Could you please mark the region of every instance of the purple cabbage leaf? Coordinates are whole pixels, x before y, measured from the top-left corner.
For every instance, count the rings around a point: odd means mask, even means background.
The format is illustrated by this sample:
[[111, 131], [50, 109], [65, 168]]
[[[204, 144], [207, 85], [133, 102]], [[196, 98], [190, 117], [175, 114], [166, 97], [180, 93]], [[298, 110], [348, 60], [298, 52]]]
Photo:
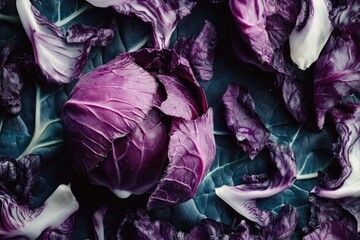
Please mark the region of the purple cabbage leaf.
[[311, 126], [313, 123], [313, 112], [312, 114], [313, 105], [311, 102], [312, 98], [309, 93], [311, 90], [308, 86], [304, 80], [298, 78], [295, 74], [291, 74], [287, 75], [285, 74], [277, 73], [275, 82], [278, 89], [281, 94], [284, 103], [287, 109], [297, 122]]
[[236, 33], [234, 40], [234, 50], [236, 54], [242, 61], [253, 64], [267, 71], [275, 71], [283, 73], [287, 72], [287, 60], [284, 55], [283, 43], [287, 40], [295, 25], [301, 9], [301, 5], [300, 1], [279, 0], [268, 1], [256, 0], [248, 0], [244, 1], [236, 0], [229, 0], [231, 12], [235, 21]]
[[320, 225], [319, 228], [316, 229], [312, 232], [303, 237], [303, 240], [321, 240], [332, 239], [337, 240], [348, 239], [352, 239], [356, 240], [360, 239], [360, 235], [359, 235], [355, 232], [351, 231], [347, 226], [342, 224], [342, 223], [331, 221], [330, 221]]
[[334, 199], [320, 198], [313, 194], [312, 193], [309, 197], [311, 217], [310, 218], [309, 225], [312, 229], [316, 229], [322, 224], [333, 221], [333, 222], [337, 222], [342, 224], [354, 232], [359, 232], [360, 228], [360, 215], [359, 206], [360, 198], [352, 198]]
[[97, 7], [105, 8], [109, 7], [113, 7], [117, 12], [128, 15], [133, 15], [141, 19], [142, 21], [150, 23], [153, 29], [154, 44], [154, 48], [160, 49], [169, 47], [170, 39], [172, 34], [180, 20], [191, 13], [191, 11], [196, 4], [196, 1], [190, 0], [170, 0], [166, 1], [160, 0], [149, 1], [141, 0], [113, 0], [109, 1], [95, 0], [87, 0], [88, 2]]
[[330, 18], [334, 26], [346, 25], [348, 24], [357, 22], [358, 24], [360, 21], [359, 14], [358, 14], [360, 6], [360, 1], [358, 0], [346, 0], [344, 1], [338, 1], [336, 6], [331, 9], [330, 14]]
[[[40, 237], [43, 233], [54, 229], [58, 229], [65, 221], [69, 229], [74, 222], [68, 219], [78, 210], [79, 205], [71, 191], [69, 186], [65, 185], [60, 185], [50, 197], [45, 202], [41, 207], [32, 210], [26, 205], [20, 205], [10, 196], [6, 194], [0, 195], [2, 221], [0, 225], [0, 235], [2, 239], [24, 238], [33, 239]], [[43, 239], [51, 239], [46, 237]]]
[[44, 162], [40, 155], [30, 154], [32, 155], [27, 155], [22, 158], [17, 160], [12, 157], [0, 157], [0, 167], [1, 191], [6, 193], [19, 203], [24, 204], [29, 202], [31, 197], [31, 190], [38, 181], [40, 177], [40, 175], [44, 168]]
[[276, 166], [277, 171], [272, 177], [267, 174], [260, 174], [248, 176], [243, 176], [242, 179], [243, 184], [235, 186], [228, 186], [224, 185], [215, 189], [215, 193], [223, 200], [240, 214], [250, 220], [262, 226], [268, 225], [274, 218], [273, 213], [267, 211], [263, 211], [256, 206], [256, 199], [269, 197], [281, 192], [290, 187], [295, 182], [296, 176], [295, 156], [291, 149], [282, 145], [269, 141], [266, 146], [266, 148], [269, 152], [270, 157]]
[[14, 115], [18, 114], [20, 112], [22, 104], [21, 103], [21, 93], [25, 83], [25, 76], [26, 72], [22, 65], [30, 64], [27, 61], [25, 54], [20, 54], [18, 49], [17, 49], [12, 45], [6, 45], [1, 49], [0, 56], [0, 80], [1, 84], [0, 91], [0, 108], [7, 113]]
[[334, 33], [333, 38], [329, 43], [323, 54], [316, 63], [315, 69], [314, 90], [315, 109], [318, 127], [323, 129], [326, 113], [337, 104], [341, 102], [342, 98], [355, 93], [359, 93], [360, 85], [359, 79], [360, 63], [360, 35], [358, 30], [360, 26], [357, 22], [353, 24], [345, 25], [338, 28]]
[[339, 164], [338, 171], [335, 178], [328, 173], [322, 174], [320, 176], [321, 185], [316, 187], [313, 191], [320, 197], [336, 199], [348, 197], [360, 197], [360, 192], [359, 183], [360, 179], [359, 175], [360, 167], [358, 162], [360, 146], [359, 133], [360, 135], [360, 105], [355, 103], [350, 103], [341, 105], [331, 111], [331, 116], [333, 121], [336, 125], [336, 129], [339, 135], [339, 139], [335, 146], [336, 157]]
[[263, 124], [257, 114], [255, 109], [255, 105], [253, 100], [250, 94], [248, 89], [237, 84], [231, 83], [228, 87], [222, 98], [222, 100], [225, 106], [225, 112], [226, 122], [228, 127], [235, 136], [241, 148], [249, 155], [250, 159], [254, 159], [257, 155], [265, 146], [268, 140], [270, 133]]
[[194, 36], [187, 37], [183, 37], [177, 40], [175, 44], [174, 48], [180, 55], [188, 60], [196, 76], [202, 80], [207, 81], [211, 79], [213, 75], [213, 66], [215, 55], [215, 48], [217, 39], [217, 35], [215, 27], [208, 21], [206, 21], [198, 37], [192, 37]]
[[[51, 22], [45, 17], [40, 12], [29, 0], [18, 0], [16, 3], [20, 18], [26, 33], [31, 42], [34, 53], [36, 63], [37, 63], [41, 72], [45, 77], [48, 82], [61, 84], [68, 83], [79, 77], [83, 70], [87, 61], [90, 50], [92, 46], [97, 44], [101, 45], [107, 43], [112, 38], [114, 34], [112, 29], [98, 29], [98, 32], [84, 42], [76, 43], [68, 43], [64, 34], [58, 26]], [[70, 29], [70, 33], [74, 31], [74, 29]], [[86, 34], [86, 30], [82, 29], [82, 31]]]
[[322, 0], [318, 1], [316, 0], [312, 0], [308, 1], [303, 1], [303, 6], [297, 20], [297, 25], [291, 33], [289, 37], [290, 53], [292, 61], [301, 69], [304, 70], [308, 68], [318, 59], [321, 52], [329, 38], [333, 29], [333, 26], [330, 19], [329, 12], [332, 7], [327, 0]]
[[157, 187], [150, 197], [147, 208], [151, 209], [167, 205], [174, 205], [192, 198], [195, 194], [198, 187], [201, 181], [208, 171], [215, 157], [215, 145], [212, 132], [213, 126], [213, 113], [211, 108], [207, 113], [195, 120], [174, 120], [171, 127], [168, 155], [169, 159], [169, 163], [166, 169], [165, 175], [161, 180]]

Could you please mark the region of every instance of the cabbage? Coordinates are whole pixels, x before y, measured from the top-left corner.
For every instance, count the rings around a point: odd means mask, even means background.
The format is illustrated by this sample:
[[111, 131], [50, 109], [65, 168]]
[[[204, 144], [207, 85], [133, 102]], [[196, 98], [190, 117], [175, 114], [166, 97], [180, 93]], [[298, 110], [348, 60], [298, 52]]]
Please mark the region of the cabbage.
[[93, 184], [105, 186], [119, 197], [125, 198], [132, 194], [142, 194], [156, 187], [149, 199], [148, 208], [152, 208], [176, 204], [187, 200], [193, 197], [200, 182], [207, 172], [215, 157], [215, 146], [213, 132], [213, 116], [212, 109], [208, 109], [204, 93], [196, 81], [188, 61], [177, 54], [175, 50], [165, 50], [146, 49], [135, 52], [120, 54], [115, 59], [87, 74], [81, 78], [71, 93], [63, 108], [61, 118], [64, 125], [70, 149], [75, 159], [76, 168], [85, 174]]

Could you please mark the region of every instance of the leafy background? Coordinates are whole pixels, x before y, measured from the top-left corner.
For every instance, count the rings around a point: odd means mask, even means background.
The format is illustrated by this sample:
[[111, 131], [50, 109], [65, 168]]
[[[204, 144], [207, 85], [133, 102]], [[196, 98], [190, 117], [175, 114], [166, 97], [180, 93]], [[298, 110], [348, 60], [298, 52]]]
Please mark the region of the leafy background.
[[[271, 73], [265, 73], [254, 67], [242, 63], [233, 55], [231, 47], [231, 35], [233, 27], [228, 7], [224, 4], [199, 3], [191, 15], [181, 21], [172, 38], [172, 44], [181, 36], [198, 34], [206, 20], [210, 20], [218, 30], [218, 43], [215, 57], [214, 76], [209, 82], [200, 82], [206, 94], [209, 105], [214, 108], [217, 151], [215, 162], [201, 184], [194, 199], [179, 205], [153, 211], [152, 217], [172, 222], [179, 230], [187, 231], [205, 217], [210, 217], [226, 223], [231, 223], [234, 217], [240, 217], [219, 198], [215, 195], [214, 188], [224, 184], [231, 185], [241, 184], [240, 179], [243, 175], [267, 172], [272, 168], [271, 161], [263, 153], [251, 161], [234, 142], [233, 138], [226, 128], [221, 98], [230, 82], [235, 82], [248, 87], [254, 100], [257, 111], [264, 124], [271, 132], [271, 139], [292, 147], [297, 158], [297, 181], [287, 190], [270, 198], [259, 200], [258, 203], [261, 208], [277, 212], [285, 204], [293, 204], [301, 214], [298, 229], [306, 226], [309, 218], [308, 199], [309, 191], [315, 186], [317, 172], [330, 165], [333, 159], [331, 145], [336, 139], [336, 135], [328, 130], [318, 131], [296, 123], [286, 110], [273, 83], [274, 77]], [[40, 206], [59, 184], [71, 182], [73, 191], [80, 204], [80, 209], [75, 224], [74, 239], [92, 238], [92, 213], [104, 204], [116, 206], [121, 213], [127, 208], [143, 207], [148, 196], [134, 196], [124, 200], [118, 199], [111, 193], [102, 187], [90, 185], [84, 177], [73, 171], [71, 157], [67, 151], [59, 115], [61, 108], [70, 92], [73, 84], [65, 86], [45, 86], [37, 76], [28, 76], [23, 96], [23, 109], [18, 117], [0, 115], [0, 155], [5, 156], [9, 155], [18, 157], [28, 153], [39, 153], [46, 159], [46, 169], [39, 183], [33, 191], [32, 207]], [[106, 47], [97, 47], [92, 49], [85, 70], [87, 72], [115, 57], [118, 53], [136, 50], [144, 46], [151, 35], [150, 26], [135, 18], [120, 15], [116, 15], [117, 27], [114, 40]], [[50, 20], [64, 29], [73, 23], [98, 25], [103, 17], [117, 14], [110, 9], [96, 9], [88, 5], [85, 1], [63, 0], [36, 0], [33, 4]], [[7, 1], [7, 7], [0, 10], [0, 46], [11, 41], [23, 47], [29, 47], [30, 44], [16, 19], [15, 1]], [[3, 16], [15, 16], [10, 22]]]

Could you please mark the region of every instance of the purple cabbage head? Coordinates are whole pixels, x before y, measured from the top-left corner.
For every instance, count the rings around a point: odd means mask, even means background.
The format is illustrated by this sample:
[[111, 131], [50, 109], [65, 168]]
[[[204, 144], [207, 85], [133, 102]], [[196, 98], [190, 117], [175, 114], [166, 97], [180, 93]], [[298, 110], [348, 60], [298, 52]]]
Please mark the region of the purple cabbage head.
[[61, 117], [68, 137], [70, 149], [75, 159], [76, 168], [87, 176], [92, 183], [105, 186], [118, 196], [123, 198], [133, 194], [141, 194], [151, 190], [153, 191], [148, 204], [148, 208], [160, 207], [166, 205], [171, 205], [183, 202], [193, 197], [200, 182], [214, 160], [215, 154], [215, 145], [213, 133], [213, 116], [212, 109], [208, 109], [203, 89], [197, 83], [187, 60], [181, 57], [173, 50], [166, 50], [145, 49], [136, 52], [121, 54], [110, 62], [83, 76], [73, 90], [63, 108]]

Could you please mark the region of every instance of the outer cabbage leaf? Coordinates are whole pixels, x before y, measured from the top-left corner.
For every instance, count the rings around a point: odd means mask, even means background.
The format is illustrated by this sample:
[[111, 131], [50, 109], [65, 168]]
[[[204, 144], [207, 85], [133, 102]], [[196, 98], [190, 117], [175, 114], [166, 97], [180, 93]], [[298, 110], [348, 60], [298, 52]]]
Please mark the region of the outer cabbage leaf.
[[2, 239], [24, 238], [35, 239], [41, 235], [46, 230], [56, 228], [68, 219], [72, 214], [78, 210], [79, 205], [69, 187], [65, 185], [60, 185], [55, 191], [47, 200], [42, 207], [32, 210], [26, 205], [18, 205], [8, 194], [0, 195], [0, 201], [2, 202], [1, 211], [2, 221], [0, 225], [0, 235]]
[[259, 152], [264, 148], [267, 141], [270, 135], [270, 133], [265, 127], [262, 123], [257, 114], [255, 110], [255, 105], [253, 100], [247, 88], [234, 84], [230, 84], [227, 89], [222, 98], [222, 100], [225, 106], [226, 121], [228, 128], [232, 131], [236, 138], [240, 146], [243, 150], [249, 154], [250, 159], [254, 159]]
[[324, 54], [319, 59], [316, 64], [315, 69], [314, 97], [317, 122], [319, 128], [323, 128], [326, 113], [338, 103], [340, 103], [341, 99], [354, 93], [359, 93], [360, 85], [359, 79], [360, 59], [360, 44], [359, 46], [360, 35], [358, 30], [360, 24], [354, 23], [355, 24], [346, 25], [339, 27], [335, 33], [334, 31], [334, 39], [330, 41]]
[[164, 113], [169, 116], [173, 116], [189, 120], [195, 119], [199, 117], [200, 107], [195, 97], [187, 87], [183, 85], [177, 76], [173, 74], [169, 75], [161, 74], [154, 74], [163, 85], [165, 89], [166, 93], [166, 99], [160, 103], [159, 109]]
[[296, 173], [295, 156], [291, 149], [279, 144], [268, 142], [267, 147], [271, 159], [274, 163], [276, 165], [277, 171], [274, 176], [268, 176], [266, 173], [249, 176], [245, 176], [242, 178], [243, 184], [235, 186], [227, 186], [225, 185], [215, 189], [216, 194], [239, 213], [248, 219], [257, 223], [262, 226], [268, 225], [273, 219], [271, 212], [267, 211], [263, 211], [256, 206], [256, 199], [269, 197], [281, 192], [290, 187], [294, 182], [296, 178]]
[[192, 8], [196, 5], [196, 2], [192, 0], [171, 0], [167, 1], [159, 0], [152, 1], [136, 0], [113, 0], [104, 2], [100, 0], [86, 0], [90, 3], [97, 7], [105, 8], [110, 6], [120, 13], [138, 16], [143, 22], [148, 22], [152, 25], [155, 44], [154, 45], [155, 48], [160, 49], [165, 48], [169, 46], [171, 34], [175, 29], [178, 22], [180, 20], [191, 12]]
[[[108, 153], [114, 140], [125, 136], [139, 125], [139, 123], [145, 120], [146, 116], [152, 108], [152, 101], [157, 88], [157, 84], [154, 77], [136, 64], [132, 58], [127, 54], [122, 54], [107, 64], [99, 67], [95, 70], [83, 76], [73, 90], [63, 108], [61, 117], [68, 133], [69, 147], [76, 146], [72, 151], [76, 160], [76, 165], [79, 170], [86, 173], [97, 167], [100, 162], [104, 160]], [[104, 81], [97, 81], [100, 76]]]
[[360, 197], [360, 192], [359, 183], [360, 179], [359, 175], [360, 167], [358, 161], [360, 145], [359, 135], [360, 133], [360, 105], [355, 103], [353, 104], [348, 104], [340, 106], [332, 111], [332, 118], [336, 125], [336, 128], [339, 135], [338, 146], [339, 149], [336, 153], [336, 157], [339, 162], [340, 170], [337, 177], [333, 178], [328, 174], [322, 175], [320, 179], [322, 184], [314, 189], [314, 190], [317, 195], [321, 197], [331, 198], [335, 199], [347, 197]]
[[194, 120], [173, 119], [170, 134], [169, 148], [168, 152], [169, 162], [164, 176], [161, 180], [154, 192], [150, 196], [147, 208], [151, 209], [168, 205], [174, 205], [191, 199], [195, 194], [200, 183], [208, 171], [214, 160], [215, 156], [215, 142], [213, 134], [213, 112], [211, 108], [204, 115]]
[[[67, 43], [65, 37], [59, 28], [42, 15], [29, 1], [17, 0], [17, 6], [18, 12], [24, 28], [32, 44], [35, 59], [43, 75], [46, 77], [47, 81], [54, 83], [68, 83], [78, 77], [82, 72], [86, 64], [88, 55], [92, 46], [97, 43], [98, 35], [90, 39], [84, 43], [72, 44]], [[112, 34], [106, 36], [110, 38], [114, 35]]]
[[[197, 81], [191, 68], [188, 60], [178, 55], [175, 50], [163, 49], [164, 50], [149, 49], [145, 49], [141, 50], [131, 53], [131, 56], [134, 57], [136, 63], [145, 69], [153, 72], [154, 70], [161, 73], [161, 75], [165, 74], [170, 76], [175, 75], [179, 77], [183, 83], [191, 92], [193, 96], [196, 100], [198, 107], [199, 113], [202, 114], [206, 112], [208, 108], [207, 100], [205, 96], [204, 92]], [[185, 109], [189, 107], [184, 104], [190, 101], [188, 99], [177, 103], [183, 105], [182, 108]], [[183, 118], [187, 119], [187, 115], [184, 115]], [[193, 118], [194, 120], [194, 114], [191, 114]], [[153, 74], [158, 76], [158, 73]]]

